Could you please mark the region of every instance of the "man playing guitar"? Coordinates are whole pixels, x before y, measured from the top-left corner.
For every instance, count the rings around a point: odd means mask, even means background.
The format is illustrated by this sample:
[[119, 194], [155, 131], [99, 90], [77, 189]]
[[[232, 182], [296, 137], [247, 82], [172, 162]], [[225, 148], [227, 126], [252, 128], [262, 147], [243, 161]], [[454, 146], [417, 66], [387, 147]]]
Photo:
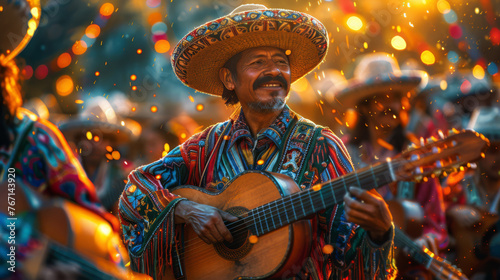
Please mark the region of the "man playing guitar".
[[[182, 278], [191, 272], [183, 270], [184, 253], [191, 249], [183, 246], [183, 227], [191, 227], [202, 243], [212, 244], [216, 247], [223, 243], [229, 248], [236, 237], [225, 225], [237, 222], [239, 213], [231, 214], [211, 206], [198, 203], [176, 194], [171, 190], [180, 185], [198, 186], [207, 194], [221, 192], [229, 182], [248, 170], [275, 172], [290, 176], [303, 191], [352, 171], [353, 167], [349, 156], [342, 142], [327, 128], [318, 126], [293, 112], [286, 104], [291, 84], [317, 67], [325, 57], [329, 41], [326, 29], [318, 20], [309, 15], [295, 11], [267, 8], [261, 5], [242, 5], [227, 16], [202, 25], [184, 37], [172, 52], [172, 64], [177, 77], [186, 85], [201, 92], [222, 97], [228, 105], [241, 104], [229, 121], [216, 124], [189, 139], [160, 160], [138, 168], [130, 174], [120, 201], [120, 217], [124, 240], [128, 246], [132, 269], [152, 276], [157, 279]], [[340, 279], [346, 277], [353, 279], [369, 278], [386, 279], [394, 277], [393, 243], [394, 229], [391, 215], [381, 196], [375, 191], [366, 191], [359, 188], [346, 186], [348, 193], [343, 200], [312, 216], [311, 251], [300, 262], [281, 272], [280, 277], [292, 279]], [[249, 238], [251, 244], [259, 242], [257, 236], [271, 226], [267, 219]], [[244, 259], [236, 258], [231, 263], [236, 271]], [[216, 279], [213, 271], [205, 271], [205, 279]], [[256, 278], [278, 277], [274, 271]], [[203, 260], [205, 252], [201, 249], [196, 256]], [[253, 188], [256, 182], [248, 181], [246, 188]]]

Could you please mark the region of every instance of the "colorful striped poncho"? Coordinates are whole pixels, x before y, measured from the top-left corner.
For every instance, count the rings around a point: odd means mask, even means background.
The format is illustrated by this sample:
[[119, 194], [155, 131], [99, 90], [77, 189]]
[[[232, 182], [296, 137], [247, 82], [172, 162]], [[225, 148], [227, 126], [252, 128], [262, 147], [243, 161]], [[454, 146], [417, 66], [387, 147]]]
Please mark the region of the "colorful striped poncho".
[[[128, 247], [132, 269], [160, 280], [162, 273], [171, 273], [166, 270], [166, 266], [172, 264], [172, 254], [182, 246], [180, 239], [180, 227], [175, 227], [173, 210], [178, 202], [183, 199], [169, 192], [169, 189], [180, 185], [195, 185], [214, 192], [222, 189], [225, 184], [237, 175], [246, 170], [260, 170], [284, 173], [292, 177], [303, 190], [315, 184], [331, 180], [352, 171], [353, 167], [349, 156], [342, 142], [327, 128], [316, 126], [285, 107], [273, 123], [254, 138], [251, 134], [242, 111], [230, 120], [215, 125], [192, 137], [158, 161], [138, 168], [129, 174], [129, 180], [120, 199], [120, 218], [124, 240]], [[343, 204], [338, 204], [333, 207], [317, 214], [312, 223], [313, 229], [312, 251], [305, 265], [294, 271], [291, 279], [340, 279], [347, 277], [354, 279], [386, 279], [394, 277], [396, 270], [393, 257], [393, 233], [389, 241], [379, 246], [372, 242], [364, 230], [357, 225], [346, 221]], [[300, 156], [311, 155], [303, 161], [305, 171], [298, 175]], [[327, 243], [333, 246], [333, 253], [324, 254], [322, 249]], [[312, 130], [294, 128], [304, 123], [312, 124]], [[300, 140], [306, 138], [314, 138], [308, 146]]]

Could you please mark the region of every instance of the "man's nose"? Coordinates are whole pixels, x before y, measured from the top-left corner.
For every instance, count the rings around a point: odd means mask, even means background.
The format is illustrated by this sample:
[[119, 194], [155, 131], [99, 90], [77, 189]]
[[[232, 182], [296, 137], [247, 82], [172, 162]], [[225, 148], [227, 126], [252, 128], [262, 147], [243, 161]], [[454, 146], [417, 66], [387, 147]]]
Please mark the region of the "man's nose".
[[266, 75], [272, 76], [276, 76], [281, 75], [281, 71], [278, 64], [273, 61], [269, 61], [266, 66], [266, 69], [264, 73]]

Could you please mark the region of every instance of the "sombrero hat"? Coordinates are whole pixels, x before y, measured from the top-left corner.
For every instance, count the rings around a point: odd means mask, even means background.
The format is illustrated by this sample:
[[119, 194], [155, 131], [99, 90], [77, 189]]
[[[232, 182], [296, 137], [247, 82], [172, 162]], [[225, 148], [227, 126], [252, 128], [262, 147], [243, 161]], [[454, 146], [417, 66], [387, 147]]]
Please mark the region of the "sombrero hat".
[[89, 101], [84, 110], [79, 114], [77, 118], [71, 119], [60, 123], [59, 130], [69, 139], [74, 139], [78, 137], [84, 136], [90, 131], [93, 136], [97, 136], [101, 139], [104, 137], [111, 137], [115, 138], [118, 144], [130, 141], [134, 134], [120, 118], [115, 112], [113, 108], [106, 98], [99, 96]]
[[418, 70], [401, 70], [395, 58], [385, 53], [374, 53], [363, 56], [359, 63], [355, 68], [353, 78], [348, 80], [345, 89], [336, 94], [336, 98], [340, 106], [344, 108], [354, 108], [360, 102], [376, 94], [381, 93], [406, 95], [410, 91], [416, 89], [422, 82], [426, 82], [427, 75], [424, 71]]
[[204, 93], [221, 96], [224, 87], [219, 78], [219, 69], [233, 56], [249, 48], [265, 46], [277, 47], [285, 51], [288, 56], [291, 68], [291, 81], [294, 82], [308, 73], [321, 63], [326, 54], [328, 46], [328, 37], [326, 29], [320, 21], [307, 14], [295, 11], [282, 9], [269, 9], [262, 5], [249, 4], [238, 7], [228, 15], [206, 23], [196, 28], [181, 39], [173, 51], [171, 58], [173, 69], [177, 77], [187, 86]]
[[483, 94], [494, 93], [495, 87], [489, 76], [485, 76], [481, 79], [474, 77], [471, 70], [465, 69], [461, 70], [457, 70], [451, 74], [442, 74], [430, 77], [427, 86], [422, 89], [419, 94], [427, 96], [431, 98], [440, 98], [446, 101], [456, 101], [464, 97]]
[[0, 63], [3, 64], [15, 57], [20, 52], [21, 52], [33, 36], [35, 31], [38, 26], [41, 12], [40, 4], [40, 0], [0, 0]]

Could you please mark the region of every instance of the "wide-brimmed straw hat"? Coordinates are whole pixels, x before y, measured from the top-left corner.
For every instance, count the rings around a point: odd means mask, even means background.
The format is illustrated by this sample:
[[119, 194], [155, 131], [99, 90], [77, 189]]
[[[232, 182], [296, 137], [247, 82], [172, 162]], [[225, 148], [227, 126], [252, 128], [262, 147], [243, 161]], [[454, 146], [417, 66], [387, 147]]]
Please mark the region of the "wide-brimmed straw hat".
[[119, 116], [106, 98], [99, 96], [90, 100], [83, 111], [76, 118], [61, 122], [59, 128], [64, 135], [69, 139], [74, 140], [80, 137], [86, 137], [87, 132], [91, 132], [93, 136], [98, 136], [100, 139], [108, 137], [114, 138], [118, 144], [129, 142], [134, 135], [130, 129], [125, 124]]
[[390, 94], [399, 94], [402, 96], [406, 96], [408, 92], [412, 91], [426, 82], [427, 73], [420, 70], [401, 70], [396, 59], [385, 53], [374, 53], [363, 56], [354, 71], [353, 78], [349, 79], [345, 88], [336, 94], [336, 99], [340, 106], [346, 109], [355, 107], [359, 102], [367, 99], [373, 95], [381, 93]]
[[250, 48], [267, 46], [280, 48], [288, 55], [291, 71], [291, 81], [294, 82], [308, 73], [321, 63], [326, 54], [328, 47], [328, 37], [326, 29], [320, 21], [307, 14], [295, 11], [282, 9], [269, 9], [263, 5], [247, 4], [237, 8], [228, 15], [206, 23], [196, 28], [181, 39], [173, 51], [171, 58], [174, 71], [178, 78], [186, 85], [201, 92], [213, 95], [222, 95], [224, 86], [219, 77], [219, 71], [230, 58], [239, 53]]
[[40, 0], [0, 0], [0, 63], [3, 64], [15, 57], [18, 53], [22, 51], [27, 44], [32, 38], [35, 31], [38, 26], [41, 12], [40, 4]]

